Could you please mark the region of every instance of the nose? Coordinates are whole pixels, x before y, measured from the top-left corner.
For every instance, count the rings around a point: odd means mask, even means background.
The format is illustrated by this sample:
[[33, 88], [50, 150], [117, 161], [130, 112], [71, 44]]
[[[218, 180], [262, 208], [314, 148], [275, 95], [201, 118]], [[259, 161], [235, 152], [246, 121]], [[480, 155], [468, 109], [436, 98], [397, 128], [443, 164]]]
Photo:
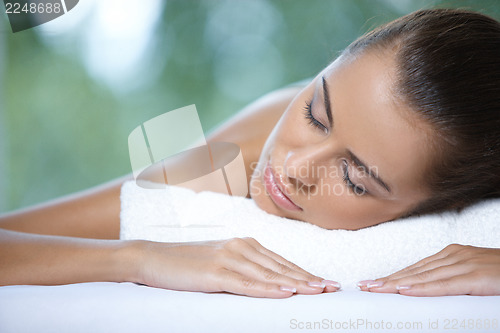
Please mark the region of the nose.
[[314, 146], [310, 147], [293, 150], [288, 152], [284, 162], [284, 170], [285, 174], [290, 180], [294, 180], [299, 182], [306, 186], [310, 187], [317, 184], [320, 179], [327, 176], [328, 172], [328, 168], [334, 154], [332, 152], [332, 147], [326, 146]]

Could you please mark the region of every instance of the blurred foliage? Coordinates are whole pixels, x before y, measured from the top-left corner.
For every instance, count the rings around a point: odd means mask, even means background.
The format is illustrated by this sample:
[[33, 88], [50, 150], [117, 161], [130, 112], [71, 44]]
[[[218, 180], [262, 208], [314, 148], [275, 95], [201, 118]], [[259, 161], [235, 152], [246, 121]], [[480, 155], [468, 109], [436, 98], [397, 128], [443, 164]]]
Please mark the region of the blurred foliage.
[[[0, 40], [2, 77], [0, 111], [0, 178], [0, 211], [14, 209], [93, 186], [130, 172], [127, 138], [131, 130], [146, 120], [170, 110], [190, 104], [196, 104], [204, 130], [208, 131], [263, 94], [298, 80], [313, 76], [331, 61], [350, 42], [371, 28], [417, 9], [432, 7], [461, 7], [478, 10], [500, 19], [500, 2], [496, 0], [487, 1], [361, 0], [322, 0], [200, 1], [175, 0], [164, 2], [160, 21], [154, 28], [155, 47], [150, 51], [152, 81], [122, 92], [91, 76], [83, 63], [77, 42], [59, 45], [47, 43], [36, 29], [13, 34], [4, 16]], [[87, 27], [83, 23], [73, 36]]]

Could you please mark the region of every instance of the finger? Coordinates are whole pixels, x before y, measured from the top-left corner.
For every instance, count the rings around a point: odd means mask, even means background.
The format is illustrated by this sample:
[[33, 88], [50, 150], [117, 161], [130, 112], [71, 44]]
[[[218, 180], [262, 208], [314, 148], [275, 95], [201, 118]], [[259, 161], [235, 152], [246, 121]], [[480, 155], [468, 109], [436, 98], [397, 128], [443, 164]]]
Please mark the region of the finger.
[[318, 277], [308, 272], [299, 266], [287, 260], [281, 256], [274, 252], [261, 245], [258, 241], [252, 238], [246, 238], [245, 240], [249, 242], [249, 243], [254, 249], [263, 254], [275, 260], [275, 261], [287, 266], [298, 272], [299, 272], [307, 276], [309, 276], [313, 278], [314, 278]]
[[323, 278], [313, 275], [297, 265], [287, 260], [281, 256], [274, 252], [264, 247], [256, 240], [252, 238], [243, 239], [259, 253], [263, 256], [257, 256], [247, 259], [253, 260], [267, 267], [279, 272], [279, 271], [284, 270], [283, 274], [290, 269], [288, 273], [292, 274], [291, 276], [295, 278], [299, 278], [308, 281], [319, 281], [323, 280]]
[[447, 246], [442, 250], [435, 254], [425, 258], [412, 265], [405, 268], [400, 271], [393, 274], [393, 275], [402, 272], [424, 266], [433, 261], [434, 261], [446, 258], [453, 258], [451, 255], [464, 248], [464, 246], [463, 245], [455, 244], [451, 244]]
[[406, 269], [395, 273], [387, 277], [382, 279], [378, 279], [377, 281], [382, 281], [386, 283], [389, 281], [401, 279], [407, 277], [414, 276], [422, 274], [418, 276], [424, 277], [426, 273], [437, 268], [442, 267], [449, 266], [455, 264], [459, 259], [451, 257], [446, 257], [441, 259], [437, 259], [433, 261], [427, 262], [426, 264], [409, 269]]
[[430, 283], [434, 281], [442, 281], [447, 280], [455, 276], [459, 276], [469, 272], [467, 265], [448, 265], [446, 266], [440, 266], [436, 268], [422, 271], [415, 274], [398, 279], [388, 281], [379, 287], [372, 287], [368, 286], [369, 291], [378, 292], [397, 292], [413, 285], [419, 284]]
[[341, 287], [339, 283], [338, 282], [326, 280], [322, 282], [326, 285], [323, 291], [324, 293], [328, 293], [335, 292], [341, 289]]
[[455, 246], [457, 244], [451, 244], [441, 251], [431, 256], [425, 258], [412, 265], [398, 271], [390, 275], [373, 280], [367, 280], [359, 281], [357, 285], [363, 291], [369, 291], [370, 285], [373, 287], [379, 287], [385, 284], [389, 281], [398, 279], [415, 274], [441, 266], [450, 265], [455, 263], [460, 259], [449, 255], [457, 250], [458, 250], [459, 245]]
[[472, 293], [471, 286], [473, 283], [469, 275], [465, 274], [466, 275], [460, 275], [445, 279], [441, 279], [429, 282], [405, 286], [405, 288], [399, 290], [399, 294], [410, 296], [438, 296], [461, 295], [470, 294]]
[[316, 276], [304, 270], [295, 264], [292, 263], [275, 253], [267, 249], [262, 247], [263, 252], [257, 251], [262, 255], [251, 258], [263, 266], [279, 273], [293, 278], [298, 280], [307, 281], [312, 286], [324, 288], [326, 287], [328, 292], [333, 292], [339, 290], [341, 287], [338, 282], [331, 280], [324, 279], [321, 277]]
[[299, 278], [297, 279], [285, 274], [292, 270], [289, 267], [279, 264], [281, 271], [279, 272], [268, 267], [252, 261], [242, 255], [240, 256], [235, 256], [228, 258], [225, 264], [226, 268], [244, 276], [252, 279], [267, 283], [273, 283], [279, 285], [287, 286], [295, 288], [297, 293], [306, 294], [317, 294], [322, 292], [325, 286], [322, 282], [318, 281], [308, 282]]
[[225, 269], [220, 271], [216, 278], [217, 290], [214, 291], [223, 291], [241, 295], [255, 297], [278, 298], [286, 298], [292, 296], [295, 292], [294, 288], [287, 286], [281, 286], [277, 284], [264, 282], [244, 276], [236, 272]]
[[425, 258], [421, 260], [414, 264], [400, 270], [384, 278], [388, 278], [391, 279], [406, 275], [417, 269], [424, 267], [424, 266], [436, 261], [441, 260], [448, 257], [449, 253], [450, 252], [446, 248], [441, 251], [435, 254]]
[[[333, 292], [339, 290], [341, 287], [338, 282], [330, 280], [324, 280], [323, 278], [315, 276], [270, 250], [264, 247], [256, 240], [252, 238], [244, 238], [240, 239], [248, 246], [247, 251], [241, 251], [241, 247], [238, 251], [249, 260], [268, 268], [276, 272], [293, 278], [297, 280], [307, 281], [310, 285], [306, 288], [304, 284], [297, 285], [298, 292], [303, 293], [311, 293], [308, 287], [318, 288], [321, 289], [327, 287], [323, 291]], [[233, 243], [237, 246], [240, 246], [239, 242]]]

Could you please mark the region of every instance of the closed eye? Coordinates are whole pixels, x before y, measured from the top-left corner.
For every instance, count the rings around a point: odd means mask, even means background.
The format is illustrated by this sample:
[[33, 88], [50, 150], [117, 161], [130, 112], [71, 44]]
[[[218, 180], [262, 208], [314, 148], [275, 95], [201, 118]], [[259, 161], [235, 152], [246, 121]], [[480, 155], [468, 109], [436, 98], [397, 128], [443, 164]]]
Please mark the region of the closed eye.
[[307, 101], [305, 106], [304, 108], [305, 118], [308, 120], [309, 124], [324, 132], [325, 134], [328, 133], [328, 128], [325, 126], [313, 116], [312, 111], [312, 101]]
[[367, 194], [369, 194], [365, 187], [366, 186], [354, 184], [351, 180], [349, 174], [348, 166], [348, 162], [344, 160], [342, 163], [343, 167], [343, 180], [347, 187], [354, 192], [354, 194], [361, 196]]

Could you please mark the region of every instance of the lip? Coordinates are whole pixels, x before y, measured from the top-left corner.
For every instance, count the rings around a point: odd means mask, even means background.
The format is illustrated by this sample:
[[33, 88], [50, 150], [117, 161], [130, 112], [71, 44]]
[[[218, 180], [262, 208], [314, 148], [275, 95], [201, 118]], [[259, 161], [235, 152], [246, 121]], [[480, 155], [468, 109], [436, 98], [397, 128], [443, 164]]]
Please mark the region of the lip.
[[265, 188], [271, 199], [277, 206], [283, 209], [291, 211], [300, 211], [303, 209], [295, 204], [285, 193], [284, 189], [285, 187], [280, 178], [276, 176], [269, 162], [268, 162], [265, 168], [263, 177], [264, 181]]

